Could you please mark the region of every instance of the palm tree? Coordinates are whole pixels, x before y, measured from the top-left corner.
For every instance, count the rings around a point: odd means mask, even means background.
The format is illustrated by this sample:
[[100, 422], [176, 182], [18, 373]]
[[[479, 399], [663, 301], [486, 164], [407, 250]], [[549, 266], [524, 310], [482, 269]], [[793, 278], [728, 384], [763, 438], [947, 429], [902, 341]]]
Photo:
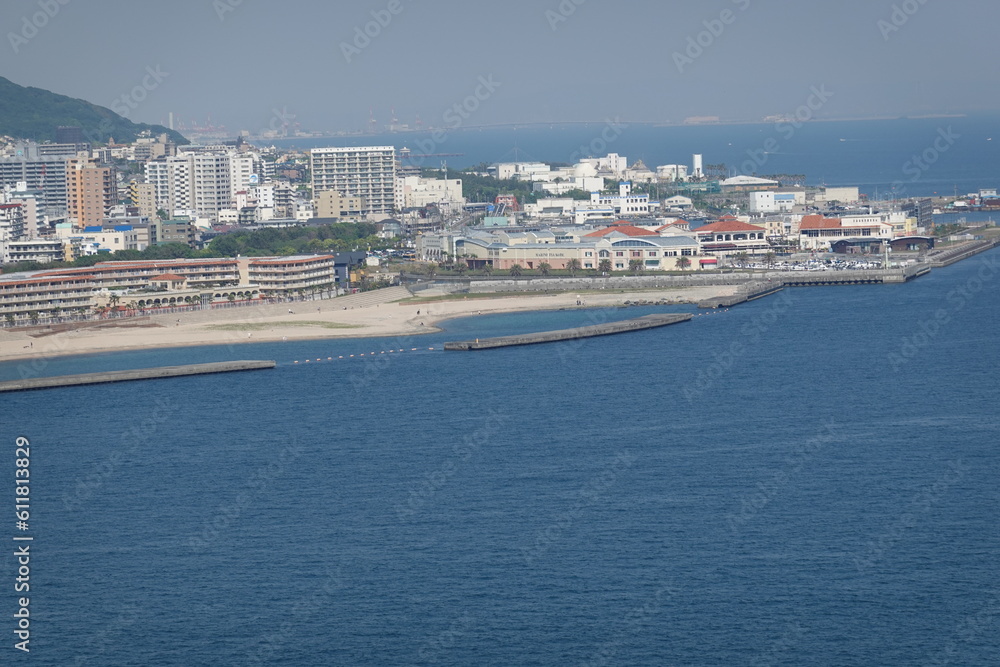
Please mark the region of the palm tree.
[[638, 259], [633, 259], [629, 261], [629, 271], [635, 274], [642, 272], [644, 266], [642, 260]]
[[598, 270], [602, 273], [606, 274], [611, 272], [612, 268], [612, 263], [610, 259], [601, 259], [598, 265]]
[[576, 272], [580, 270], [580, 263], [578, 259], [572, 257], [566, 264], [566, 268], [569, 272], [571, 276], [575, 276]]
[[677, 268], [683, 271], [691, 266], [691, 261], [687, 256], [682, 256], [677, 259], [676, 264]]
[[513, 277], [518, 277], [522, 275], [522, 267], [518, 264], [513, 264], [509, 270], [510, 275]]
[[551, 270], [551, 265], [545, 262], [540, 263], [538, 268], [541, 275], [544, 276], [548, 276]]
[[745, 251], [739, 251], [734, 257], [735, 262], [738, 263], [741, 268], [745, 267], [749, 260], [749, 254]]
[[7, 323], [8, 326], [12, 326], [14, 324], [15, 320], [14, 316], [12, 313], [9, 313], [5, 314], [5, 319]]
[[483, 272], [485, 276], [491, 276], [493, 273], [494, 269], [492, 264], [490, 263], [486, 263], [483, 267]]
[[120, 300], [120, 296], [113, 293], [110, 297], [109, 301], [112, 309], [116, 308]]
[[460, 275], [464, 275], [467, 271], [469, 267], [466, 262], [462, 261], [455, 262], [454, 270]]
[[770, 270], [776, 258], [776, 254], [772, 251], [769, 250], [764, 256], [765, 263]]

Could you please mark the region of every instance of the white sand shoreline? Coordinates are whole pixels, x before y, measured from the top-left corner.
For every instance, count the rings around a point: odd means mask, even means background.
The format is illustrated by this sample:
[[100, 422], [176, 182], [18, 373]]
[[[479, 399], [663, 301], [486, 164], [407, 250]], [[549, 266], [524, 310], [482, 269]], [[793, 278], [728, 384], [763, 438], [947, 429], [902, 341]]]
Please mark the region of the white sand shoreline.
[[[149, 325], [125, 328], [85, 328], [35, 337], [16, 330], [0, 330], [0, 362], [135, 350], [331, 339], [356, 339], [426, 335], [444, 331], [438, 325], [447, 320], [482, 314], [621, 306], [625, 301], [695, 301], [735, 293], [737, 286], [711, 286], [601, 293], [573, 293], [500, 295], [494, 298], [450, 299], [421, 303], [395, 301], [344, 310], [338, 308], [338, 299], [226, 310], [198, 313], [199, 317], [157, 316]], [[232, 327], [236, 330], [219, 330], [218, 326]]]

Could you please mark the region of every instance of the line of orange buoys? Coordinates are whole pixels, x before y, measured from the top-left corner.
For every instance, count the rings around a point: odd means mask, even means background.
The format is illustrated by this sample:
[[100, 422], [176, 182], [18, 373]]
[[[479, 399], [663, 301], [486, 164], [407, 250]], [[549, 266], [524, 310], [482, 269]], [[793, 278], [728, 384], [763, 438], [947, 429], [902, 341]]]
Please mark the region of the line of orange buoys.
[[[325, 361], [335, 361], [349, 359], [375, 356], [388, 354], [406, 352], [405, 348], [396, 350], [391, 349], [386, 351], [346, 355], [342, 355], [335, 358], [331, 356], [325, 358], [307, 359], [302, 361], [296, 360], [291, 363], [298, 364], [317, 363]], [[408, 351], [419, 351], [424, 348], [412, 348]], [[428, 347], [427, 351], [435, 351], [435, 347]]]

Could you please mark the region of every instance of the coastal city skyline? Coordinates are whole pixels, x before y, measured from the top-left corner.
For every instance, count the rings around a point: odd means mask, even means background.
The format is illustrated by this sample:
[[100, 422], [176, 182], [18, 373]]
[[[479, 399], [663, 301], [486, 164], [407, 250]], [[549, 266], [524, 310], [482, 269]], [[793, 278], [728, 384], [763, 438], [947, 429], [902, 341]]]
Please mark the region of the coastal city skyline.
[[[832, 92], [815, 114], [816, 118], [850, 118], [997, 111], [1000, 97], [981, 81], [999, 52], [985, 20], [968, 20], [996, 12], [991, 3], [968, 1], [957, 7], [924, 1], [824, 3], [812, 7], [808, 24], [786, 10], [747, 0], [729, 0], [680, 8], [644, 1], [622, 6], [594, 1], [517, 2], [496, 6], [442, 0], [429, 9], [403, 0], [372, 1], [339, 8], [314, 1], [272, 6], [232, 0], [189, 0], [137, 10], [128, 2], [107, 2], [94, 7], [59, 1], [17, 0], [0, 8], [0, 25], [7, 26], [3, 74], [20, 84], [40, 87], [128, 112], [130, 119], [167, 125], [172, 115], [178, 125], [259, 133], [277, 122], [317, 133], [449, 126], [448, 111], [480, 93], [474, 112], [462, 119], [467, 126], [566, 121], [599, 121], [615, 116], [635, 122], [682, 123], [689, 119], [744, 121], [793, 114], [814, 88]], [[181, 36], [199, 48], [183, 50], [172, 45]], [[607, 25], [623, 26], [608, 34]]]
[[983, 0], [848, 0], [833, 2], [593, 0], [364, 0], [352, 3], [244, 0], [8, 0], [0, 9], [0, 466], [7, 481], [0, 564], [0, 662], [4, 665], [480, 666], [996, 665], [1000, 649], [997, 594], [1000, 361], [1000, 92], [990, 85], [1000, 46], [993, 33], [1000, 6]]

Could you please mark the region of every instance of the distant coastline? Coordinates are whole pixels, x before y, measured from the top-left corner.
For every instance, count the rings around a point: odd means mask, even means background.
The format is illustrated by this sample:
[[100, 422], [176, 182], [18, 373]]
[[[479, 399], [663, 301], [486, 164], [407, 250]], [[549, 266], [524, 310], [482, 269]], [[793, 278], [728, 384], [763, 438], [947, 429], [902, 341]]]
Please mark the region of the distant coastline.
[[[449, 128], [429, 126], [419, 128], [409, 127], [373, 132], [365, 130], [309, 133], [308, 136], [265, 139], [277, 145], [282, 145], [288, 142], [335, 139], [381, 137], [392, 135], [417, 135], [443, 130], [449, 133], [475, 132], [503, 129], [533, 129], [601, 126], [607, 123], [609, 118], [593, 120], [532, 121], [470, 124], [455, 128]], [[808, 123], [876, 122], [883, 121], [952, 119], [968, 118], [979, 115], [995, 115], [1000, 121], [1000, 112], [990, 112], [982, 114], [962, 113], [941, 113], [811, 118]], [[711, 121], [633, 120], [625, 118], [613, 118], [618, 122], [631, 126], [643, 126], [657, 128], [746, 126], [751, 125], [773, 125], [774, 121], [763, 119], [723, 119]]]

